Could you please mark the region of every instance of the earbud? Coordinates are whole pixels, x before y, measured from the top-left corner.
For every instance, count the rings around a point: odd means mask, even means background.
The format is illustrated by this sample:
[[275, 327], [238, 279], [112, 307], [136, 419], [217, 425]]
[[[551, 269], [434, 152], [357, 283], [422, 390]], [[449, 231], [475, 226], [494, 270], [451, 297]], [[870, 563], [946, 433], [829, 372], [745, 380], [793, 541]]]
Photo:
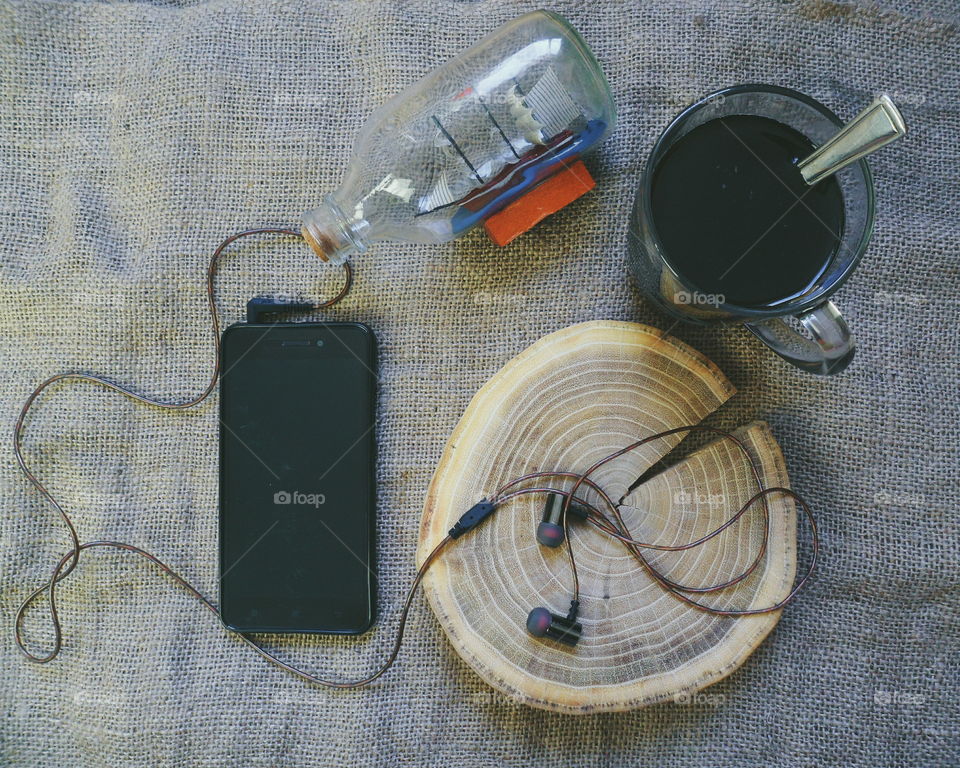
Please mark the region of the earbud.
[[[538, 542], [545, 546], [553, 548], [560, 546], [565, 540], [564, 528], [560, 521], [565, 498], [561, 495], [554, 493], [547, 494], [542, 520], [538, 525], [536, 535]], [[575, 504], [571, 504], [567, 510], [568, 515], [584, 520], [588, 517], [586, 510]]]
[[579, 601], [572, 601], [570, 611], [566, 617], [550, 612], [546, 607], [539, 607], [532, 609], [528, 615], [526, 626], [529, 633], [535, 637], [546, 637], [571, 646], [575, 646], [582, 635], [582, 626], [577, 620]]

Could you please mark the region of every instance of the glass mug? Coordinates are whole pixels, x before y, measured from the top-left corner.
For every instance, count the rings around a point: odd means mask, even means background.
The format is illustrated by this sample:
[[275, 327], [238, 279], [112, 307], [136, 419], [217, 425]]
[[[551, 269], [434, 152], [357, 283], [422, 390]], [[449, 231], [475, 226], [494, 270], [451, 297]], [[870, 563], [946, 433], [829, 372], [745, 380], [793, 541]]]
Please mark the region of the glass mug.
[[[721, 321], [741, 322], [781, 357], [807, 372], [836, 375], [847, 366], [855, 354], [855, 341], [841, 313], [829, 298], [854, 271], [870, 240], [874, 218], [874, 192], [872, 178], [866, 161], [861, 159], [836, 174], [843, 201], [843, 222], [841, 238], [824, 272], [807, 292], [772, 306], [741, 306], [727, 302], [723, 296], [708, 304], [693, 299], [710, 294], [704, 287], [693, 284], [679, 272], [657, 233], [651, 200], [654, 174], [668, 151], [691, 130], [715, 118], [742, 115], [770, 118], [801, 133], [817, 147], [834, 136], [844, 124], [832, 111], [808, 96], [786, 88], [764, 85], [740, 85], [712, 93], [679, 114], [657, 140], [645, 168], [630, 221], [628, 260], [644, 294], [677, 319], [698, 323]], [[809, 337], [789, 323], [787, 317], [792, 317], [807, 331]]]

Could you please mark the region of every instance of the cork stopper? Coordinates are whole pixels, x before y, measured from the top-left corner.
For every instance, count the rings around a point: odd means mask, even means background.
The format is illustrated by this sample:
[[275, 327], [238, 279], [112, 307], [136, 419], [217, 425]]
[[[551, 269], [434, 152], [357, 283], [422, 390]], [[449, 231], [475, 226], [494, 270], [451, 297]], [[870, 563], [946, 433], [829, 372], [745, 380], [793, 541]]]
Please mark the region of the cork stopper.
[[301, 221], [301, 233], [305, 240], [323, 261], [333, 264], [342, 264], [349, 255], [365, 252], [366, 248], [358, 233], [367, 222], [350, 222], [329, 195], [321, 206], [303, 214]]

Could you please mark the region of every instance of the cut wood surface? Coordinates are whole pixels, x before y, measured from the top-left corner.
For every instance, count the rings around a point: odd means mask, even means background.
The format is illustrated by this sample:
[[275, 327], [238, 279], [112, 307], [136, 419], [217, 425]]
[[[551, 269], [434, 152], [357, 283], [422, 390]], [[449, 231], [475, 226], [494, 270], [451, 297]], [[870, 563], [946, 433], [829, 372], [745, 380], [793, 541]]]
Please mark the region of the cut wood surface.
[[[571, 598], [571, 574], [565, 548], [546, 549], [534, 539], [545, 497], [531, 494], [506, 503], [485, 524], [451, 545], [429, 570], [423, 582], [428, 601], [457, 653], [490, 685], [524, 704], [567, 713], [627, 710], [704, 688], [737, 668], [776, 624], [780, 612], [742, 618], [720, 617], [687, 606], [659, 587], [619, 542], [583, 523], [571, 523], [571, 535], [580, 575], [583, 637], [574, 649], [529, 636], [524, 625], [529, 609], [541, 605], [565, 615]], [[474, 397], [449, 440], [428, 491], [420, 532], [420, 562], [465, 510], [509, 480], [536, 470], [582, 471], [602, 457], [646, 435], [699, 422], [729, 399], [735, 390], [715, 365], [691, 348], [653, 328], [626, 322], [596, 321], [570, 327], [543, 338], [508, 363]], [[623, 498], [621, 512], [635, 539], [674, 545], [698, 538], [730, 517], [757, 489], [745, 457], [731, 441], [719, 438], [669, 464], [631, 491], [637, 480], [684, 438], [680, 434], [653, 442], [604, 466], [592, 476], [614, 501]], [[649, 551], [649, 559], [674, 580], [693, 585], [713, 584], [737, 574], [750, 564], [762, 539], [762, 508], [759, 504], [734, 525], [698, 549], [675, 553]], [[793, 503], [771, 494], [769, 550], [756, 572], [734, 588], [702, 597], [709, 605], [727, 608], [759, 607], [775, 603], [788, 594], [796, 571], [796, 511]], [[767, 425], [758, 421], [736, 431], [760, 466], [764, 486], [789, 486], [782, 455]]]

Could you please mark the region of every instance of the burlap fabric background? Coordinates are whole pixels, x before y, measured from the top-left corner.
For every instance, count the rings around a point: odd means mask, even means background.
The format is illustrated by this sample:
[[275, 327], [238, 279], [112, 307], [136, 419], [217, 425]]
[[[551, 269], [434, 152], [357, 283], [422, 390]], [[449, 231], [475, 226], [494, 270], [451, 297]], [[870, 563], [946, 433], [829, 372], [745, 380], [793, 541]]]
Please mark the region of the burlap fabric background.
[[[871, 161], [879, 191], [876, 235], [858, 274], [836, 297], [861, 340], [861, 353], [849, 372], [831, 380], [796, 373], [741, 329], [676, 327], [671, 331], [715, 360], [740, 390], [711, 423], [731, 428], [757, 417], [768, 419], [783, 447], [794, 484], [818, 510], [824, 539], [823, 563], [811, 587], [744, 667], [691, 704], [667, 704], [625, 715], [570, 718], [522, 708], [493, 693], [455, 656], [423, 601], [418, 598], [399, 665], [370, 690], [335, 692], [309, 687], [254, 657], [192, 600], [131, 555], [94, 550], [61, 592], [66, 647], [56, 663], [37, 667], [20, 658], [9, 635], [14, 607], [67, 548], [63, 528], [21, 477], [8, 450], [2, 465], [2, 706], [0, 764], [17, 766], [572, 765], [952, 765], [958, 761], [958, 317], [960, 57], [957, 2], [663, 2], [553, 3], [581, 30], [607, 72], [622, 116], [616, 133], [590, 162], [599, 188], [506, 249], [495, 249], [480, 232], [442, 247], [380, 245], [359, 262], [356, 290], [328, 317], [365, 321], [380, 337], [383, 379], [379, 406], [381, 623], [364, 639], [286, 641], [282, 651], [311, 669], [355, 676], [381, 657], [393, 634], [394, 610], [408, 585], [423, 494], [447, 437], [475, 390], [507, 360], [542, 335], [577, 321], [606, 317], [672, 325], [637, 296], [624, 271], [627, 216], [646, 153], [668, 118], [701, 93], [739, 82], [771, 82], [803, 89], [849, 118], [879, 90], [889, 91], [902, 107], [912, 135]], [[200, 390], [212, 362], [201, 279], [210, 250], [222, 236], [250, 225], [289, 224], [337, 184], [357, 130], [373, 108], [501, 23], [536, 5], [511, 2], [275, 2], [171, 4], [29, 3], [4, 4], [0, 24], [0, 243], [2, 424], [11, 426], [21, 402], [42, 377], [67, 369], [101, 372], [153, 395], [184, 399]], [[215, 398], [193, 413], [173, 414], [146, 409], [90, 387], [69, 385], [47, 395], [28, 427], [27, 452], [77, 520], [82, 539], [119, 538], [156, 551], [212, 596], [216, 594], [217, 423]], [[255, 291], [326, 295], [336, 280], [297, 244], [254, 243], [237, 248], [225, 263], [217, 297], [229, 323]], [[32, 641], [49, 644], [50, 632], [39, 610], [28, 624]]]

